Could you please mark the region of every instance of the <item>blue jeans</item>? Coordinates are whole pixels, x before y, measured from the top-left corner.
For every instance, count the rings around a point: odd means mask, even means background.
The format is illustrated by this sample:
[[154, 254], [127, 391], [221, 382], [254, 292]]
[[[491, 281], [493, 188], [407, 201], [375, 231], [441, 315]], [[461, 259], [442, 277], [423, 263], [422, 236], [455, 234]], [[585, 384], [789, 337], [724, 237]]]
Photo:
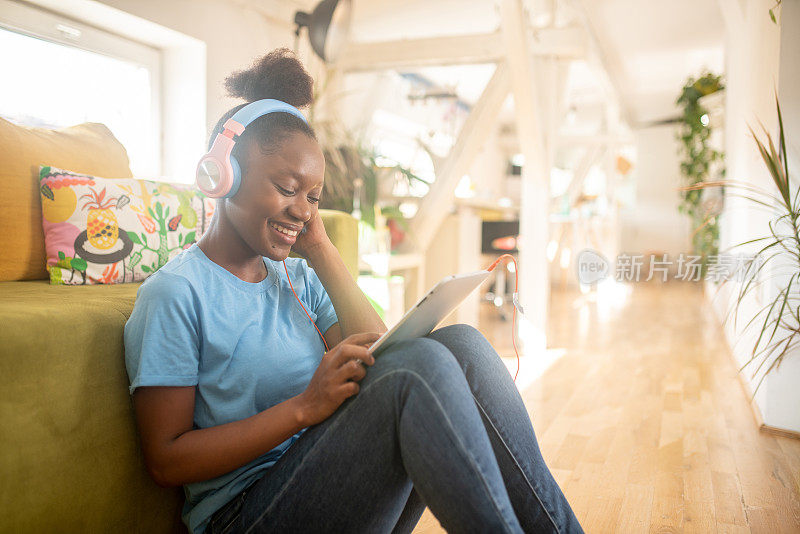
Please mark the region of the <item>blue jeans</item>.
[[447, 532], [539, 532], [582, 533], [582, 528], [542, 458], [528, 413], [507, 369], [486, 339], [474, 327], [455, 325], [437, 330], [427, 337], [397, 344], [378, 356], [361, 383], [361, 389], [325, 421], [308, 429], [263, 477], [213, 515], [207, 533], [250, 532], [411, 532], [427, 504]]

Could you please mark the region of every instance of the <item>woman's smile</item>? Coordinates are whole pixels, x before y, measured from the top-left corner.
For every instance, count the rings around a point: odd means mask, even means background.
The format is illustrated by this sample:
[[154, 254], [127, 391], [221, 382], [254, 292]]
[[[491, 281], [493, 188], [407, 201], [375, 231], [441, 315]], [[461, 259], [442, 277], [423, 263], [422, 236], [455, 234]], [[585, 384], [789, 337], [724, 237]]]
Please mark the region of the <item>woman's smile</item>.
[[298, 235], [302, 229], [301, 226], [273, 221], [269, 221], [268, 225], [272, 232], [274, 238], [275, 238], [282, 243], [290, 246], [294, 244]]

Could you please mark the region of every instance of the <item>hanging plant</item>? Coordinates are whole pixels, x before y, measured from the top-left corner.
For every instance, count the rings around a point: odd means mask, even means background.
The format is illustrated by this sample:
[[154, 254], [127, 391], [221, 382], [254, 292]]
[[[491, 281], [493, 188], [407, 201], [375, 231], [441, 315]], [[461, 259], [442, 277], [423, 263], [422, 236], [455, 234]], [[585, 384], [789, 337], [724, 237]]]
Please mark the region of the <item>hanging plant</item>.
[[[430, 185], [409, 169], [397, 163], [391, 166], [385, 166], [386, 158], [381, 156], [373, 149], [346, 135], [334, 140], [334, 144], [321, 143], [326, 162], [325, 177], [325, 189], [320, 201], [320, 208], [337, 210], [353, 213], [355, 207], [354, 202], [357, 196], [362, 220], [371, 226], [375, 226], [375, 210], [379, 203], [379, 190], [384, 182], [404, 182], [410, 186], [414, 181]], [[397, 210], [381, 208], [382, 215], [390, 219], [400, 219], [400, 225], [406, 224]], [[332, 141], [331, 137], [325, 136], [327, 142]]]
[[[710, 147], [709, 142], [711, 130], [708, 112], [699, 102], [700, 98], [724, 89], [720, 76], [706, 72], [699, 78], [689, 78], [676, 102], [682, 109], [681, 125], [677, 137], [681, 144], [680, 153], [683, 159], [680, 165], [684, 187], [704, 183], [714, 178], [710, 176], [713, 163], [723, 159], [723, 153]], [[703, 269], [707, 265], [710, 257], [716, 256], [718, 251], [719, 229], [717, 218], [719, 206], [703, 202], [703, 188], [681, 189], [681, 201], [678, 210], [691, 218], [693, 253], [702, 256]]]
[[[403, 182], [409, 186], [416, 182], [431, 185], [418, 176], [409, 168], [397, 162], [389, 166], [385, 163], [390, 160], [378, 153], [376, 149], [345, 128], [339, 119], [320, 119], [315, 106], [322, 100], [323, 95], [329, 98], [337, 98], [343, 95], [325, 95], [328, 91], [328, 82], [331, 78], [332, 67], [315, 87], [315, 105], [310, 108], [309, 119], [316, 133], [325, 158], [325, 184], [319, 207], [353, 213], [356, 202], [363, 221], [374, 228], [376, 211], [379, 203], [379, 191], [394, 182]], [[396, 219], [401, 226], [405, 227], [406, 223], [397, 209], [383, 207], [380, 214], [389, 219]]]
[[[698, 184], [690, 188], [697, 191], [727, 185], [732, 195], [747, 200], [753, 208], [766, 209], [771, 218], [762, 230], [763, 236], [734, 245], [733, 249], [756, 246], [759, 250], [742, 270], [735, 302], [732, 309], [735, 328], [741, 312], [749, 315], [743, 317], [747, 322], [743, 330], [758, 334], [750, 356], [740, 370], [751, 369], [751, 379], [757, 379], [753, 397], [768, 374], [778, 368], [787, 356], [795, 352], [800, 344], [800, 299], [797, 294], [800, 289], [800, 191], [790, 177], [784, 126], [780, 105], [776, 98], [778, 128], [776, 139], [763, 127], [762, 139], [751, 129], [752, 136], [771, 179], [769, 187], [759, 187], [747, 183], [728, 180]], [[773, 287], [773, 293], [754, 314], [743, 302], [748, 296], [760, 291], [767, 282]]]

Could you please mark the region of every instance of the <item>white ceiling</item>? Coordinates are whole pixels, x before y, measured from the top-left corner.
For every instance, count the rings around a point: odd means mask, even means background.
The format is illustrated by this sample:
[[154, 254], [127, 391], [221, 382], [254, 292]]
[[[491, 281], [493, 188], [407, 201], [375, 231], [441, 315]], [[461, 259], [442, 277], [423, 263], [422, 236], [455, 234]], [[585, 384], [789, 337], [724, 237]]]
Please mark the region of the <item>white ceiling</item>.
[[449, 35], [457, 35], [492, 32], [499, 28], [499, 17], [494, 0], [354, 0], [352, 35], [354, 40], [363, 42], [380, 41]]
[[724, 24], [716, 0], [592, 0], [582, 2], [616, 84], [623, 104], [627, 106], [634, 121], [640, 123], [666, 119], [677, 115], [674, 102], [688, 77], [699, 75], [704, 68], [720, 74], [724, 68]]
[[[581, 23], [574, 15], [582, 9], [595, 36], [613, 85], [617, 88], [623, 110], [634, 125], [667, 119], [677, 115], [674, 102], [687, 77], [697, 75], [705, 68], [721, 73], [724, 66], [724, 26], [716, 0], [534, 0], [525, 2], [533, 25], [550, 23], [549, 7], [557, 5], [556, 24]], [[354, 0], [352, 40], [364, 42], [490, 32], [499, 30], [499, 14], [495, 0]], [[486, 66], [418, 69], [419, 73], [444, 87], [454, 87], [466, 102], [475, 102], [492, 72]], [[578, 108], [603, 98], [601, 83], [584, 62], [575, 62], [570, 71], [568, 87], [569, 98]]]

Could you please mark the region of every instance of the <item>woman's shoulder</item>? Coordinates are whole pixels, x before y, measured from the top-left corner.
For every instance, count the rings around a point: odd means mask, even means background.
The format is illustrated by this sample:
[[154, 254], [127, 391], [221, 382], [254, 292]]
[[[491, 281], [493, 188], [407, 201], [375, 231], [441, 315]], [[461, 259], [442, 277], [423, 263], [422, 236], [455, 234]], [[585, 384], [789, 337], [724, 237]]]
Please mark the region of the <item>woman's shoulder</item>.
[[185, 250], [146, 279], [137, 292], [137, 300], [142, 299], [177, 300], [196, 299], [198, 285], [202, 285], [202, 269], [198, 269], [196, 263], [193, 259], [189, 250]]
[[193, 287], [203, 283], [202, 279], [204, 272], [192, 249], [187, 249], [171, 259], [159, 269], [148, 277], [140, 287], [139, 291], [162, 293], [168, 293], [185, 292]]
[[166, 296], [186, 293], [191, 291], [193, 285], [190, 280], [180, 274], [168, 271], [162, 269], [149, 276], [140, 287], [137, 293], [137, 300], [145, 295], [150, 296]]
[[177, 273], [161, 268], [145, 280], [138, 290], [136, 296], [133, 309], [125, 327], [126, 341], [132, 333], [145, 331], [146, 325], [153, 325], [196, 324], [202, 308], [201, 296], [189, 279]]

